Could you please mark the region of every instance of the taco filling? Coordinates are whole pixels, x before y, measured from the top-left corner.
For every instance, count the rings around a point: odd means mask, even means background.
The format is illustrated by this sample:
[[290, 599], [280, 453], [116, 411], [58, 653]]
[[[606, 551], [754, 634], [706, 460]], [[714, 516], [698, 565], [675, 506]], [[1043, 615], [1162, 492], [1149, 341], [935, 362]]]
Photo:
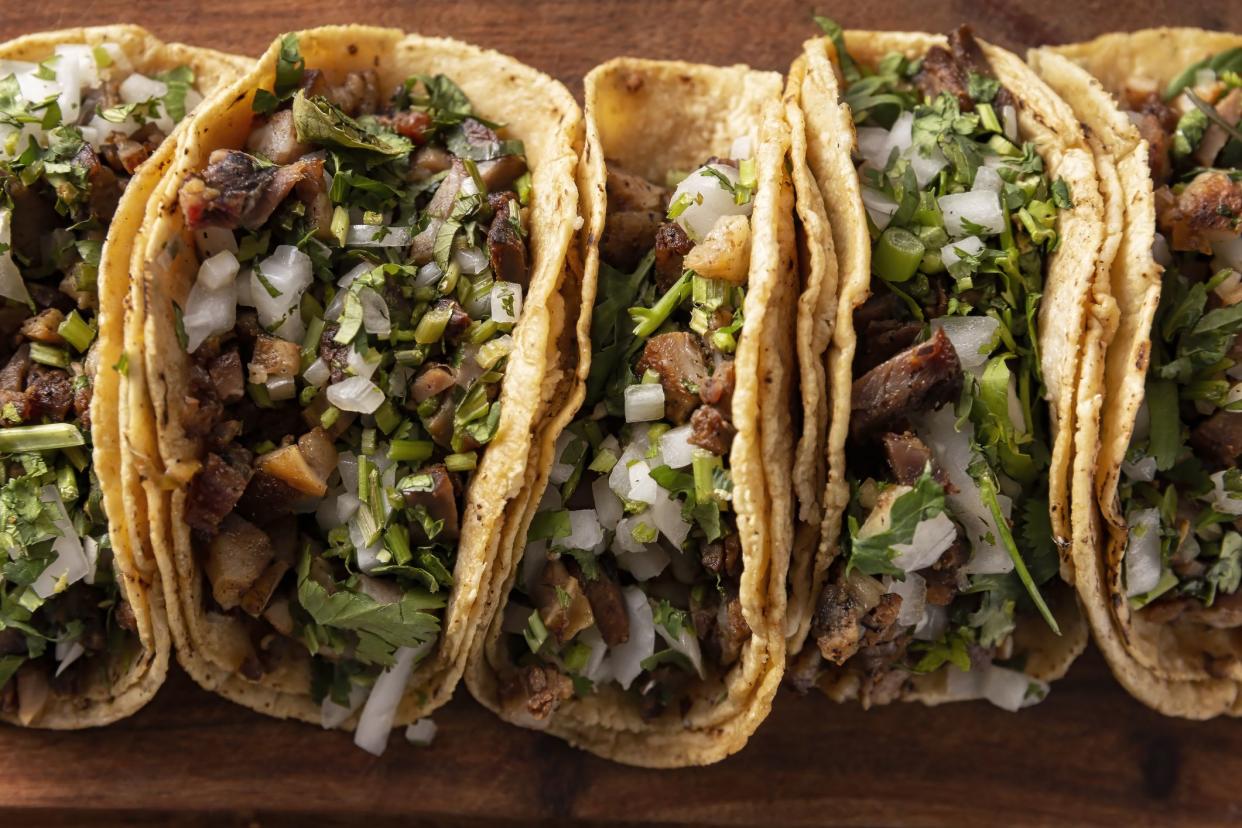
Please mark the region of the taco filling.
[[1242, 626], [1242, 474], [1237, 466], [1242, 455], [1242, 293], [1242, 48], [1235, 48], [1189, 66], [1163, 90], [1146, 78], [1130, 79], [1122, 101], [1148, 145], [1157, 216], [1155, 257], [1164, 268], [1161, 299], [1152, 328], [1145, 401], [1138, 415], [1122, 475], [1120, 498], [1129, 532], [1125, 555], [1125, 590], [1132, 608], [1153, 624], [1185, 620], [1223, 629]]
[[135, 619], [116, 577], [100, 486], [92, 468], [90, 407], [94, 372], [114, 367], [97, 365], [94, 346], [98, 327], [97, 274], [103, 242], [123, 191], [136, 169], [203, 97], [195, 90], [193, 71], [182, 64], [150, 78], [136, 71], [118, 44], [59, 44], [44, 62], [0, 61], [0, 328], [0, 476], [0, 541], [6, 551], [0, 571], [0, 708], [28, 724], [39, 716], [52, 696], [79, 696], [96, 676], [112, 684], [141, 649]]
[[1027, 620], [1057, 628], [1044, 596], [1059, 564], [1049, 525], [1047, 494], [1050, 438], [1039, 368], [1036, 318], [1047, 254], [1057, 247], [1057, 209], [1070, 206], [1072, 195], [1062, 180], [1049, 180], [1037, 150], [1018, 133], [1015, 98], [994, 76], [984, 53], [965, 26], [915, 61], [894, 52], [868, 68], [851, 60], [836, 24], [829, 23], [857, 130], [856, 162], [872, 241], [870, 296], [853, 314], [857, 340], [847, 461], [851, 498], [846, 517], [849, 530], [814, 614], [811, 647], [792, 669], [795, 686], [819, 685], [872, 706], [901, 698], [918, 678], [944, 669], [949, 698], [985, 698], [1012, 710], [1041, 699], [1048, 687], [1022, 673], [1023, 655], [1014, 645], [1014, 628]]
[[737, 140], [728, 158], [708, 158], [699, 168], [655, 184], [610, 163], [607, 178], [607, 220], [600, 246], [602, 260], [591, 334], [593, 352], [582, 415], [559, 436], [548, 489], [530, 527], [521, 566], [504, 616], [505, 643], [516, 669], [502, 687], [503, 705], [513, 718], [539, 727], [565, 699], [586, 697], [610, 685], [631, 698], [645, 719], [684, 709], [703, 687], [718, 686], [750, 637], [738, 594], [744, 556], [731, 505], [729, 454], [733, 438], [734, 355], [743, 327], [742, 307], [749, 270], [752, 208], [757, 174], [749, 139]]
[[375, 70], [349, 72], [335, 83], [303, 62], [295, 35], [283, 41], [274, 86], [255, 95], [253, 125], [243, 149], [217, 149], [205, 168], [185, 178], [178, 194], [180, 209], [199, 246], [202, 264], [184, 307], [176, 309], [183, 346], [191, 358], [190, 396], [184, 404], [185, 427], [202, 445], [201, 466], [189, 484], [186, 518], [205, 579], [206, 610], [244, 621], [239, 673], [252, 681], [281, 670], [310, 670], [312, 695], [322, 703], [325, 725], [340, 724], [371, 693], [390, 717], [412, 668], [437, 641], [461, 533], [464, 492], [501, 418], [498, 398], [527, 280], [527, 204], [531, 190], [522, 143], [478, 115], [454, 81], [442, 75], [411, 77], [395, 90], [380, 90]]

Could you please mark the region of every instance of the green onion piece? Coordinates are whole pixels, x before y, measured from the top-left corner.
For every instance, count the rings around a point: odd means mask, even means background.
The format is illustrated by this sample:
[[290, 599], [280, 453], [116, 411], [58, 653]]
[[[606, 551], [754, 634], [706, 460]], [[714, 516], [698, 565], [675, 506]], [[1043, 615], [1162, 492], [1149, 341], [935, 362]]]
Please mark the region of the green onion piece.
[[377, 449], [377, 436], [376, 429], [372, 428], [363, 428], [360, 450], [363, 455], [374, 455]]
[[79, 494], [75, 470], [70, 466], [60, 466], [57, 471], [56, 487], [61, 498], [67, 507], [76, 502]]
[[395, 523], [387, 528], [384, 533], [385, 546], [392, 554], [395, 561], [398, 565], [404, 565], [412, 559], [412, 554], [409, 544], [408, 530], [403, 525]]
[[757, 183], [757, 175], [756, 162], [753, 157], [739, 161], [739, 178], [735, 188], [735, 203], [739, 205], [745, 204], [750, 201]]
[[276, 444], [270, 440], [265, 440], [252, 447], [256, 455], [261, 455], [266, 454], [276, 449]]
[[669, 207], [667, 213], [667, 218], [671, 220], [675, 219], [681, 215], [694, 201], [693, 197], [688, 193], [683, 192]]
[[711, 503], [714, 499], [714, 491], [713, 474], [715, 469], [723, 468], [722, 458], [697, 447], [692, 454], [692, 465], [696, 502], [700, 504]]
[[269, 390], [266, 384], [247, 383], [247, 393], [259, 408], [274, 408], [275, 406], [270, 396]]
[[919, 203], [912, 217], [914, 222], [924, 228], [942, 228], [944, 224], [943, 215], [940, 209], [934, 193], [930, 191], [924, 191], [919, 194]]
[[528, 205], [532, 188], [532, 180], [529, 170], [517, 179], [514, 186], [518, 197], [519, 203], [523, 206]]
[[330, 226], [331, 235], [337, 240], [339, 247], [344, 247], [346, 242], [349, 226], [349, 217], [347, 208], [342, 205], [337, 205], [334, 210]]
[[58, 327], [58, 333], [63, 338], [79, 352], [86, 352], [97, 333], [74, 309]]
[[420, 463], [430, 458], [434, 451], [434, 442], [427, 440], [418, 440], [400, 439], [391, 441], [389, 448], [389, 459], [395, 462], [401, 462]]
[[390, 400], [386, 400], [374, 414], [376, 424], [385, 435], [392, 434], [401, 423], [402, 417]]
[[477, 465], [477, 453], [473, 452], [459, 453], [447, 455], [444, 459], [445, 466], [450, 471], [459, 472], [470, 471], [475, 469]]
[[433, 307], [423, 315], [415, 329], [415, 342], [424, 345], [430, 345], [440, 341], [450, 320], [452, 311], [450, 306], [445, 305], [440, 307]]
[[498, 338], [487, 342], [478, 350], [475, 359], [479, 366], [485, 369], [490, 369], [510, 353], [513, 343], [511, 338]]
[[500, 330], [500, 324], [490, 319], [485, 321], [477, 323], [477, 327], [468, 335], [469, 343], [476, 345], [482, 345], [493, 338]]
[[317, 359], [320, 342], [326, 324], [324, 319], [320, 316], [310, 317], [301, 348], [301, 370], [305, 370]]
[[341, 411], [333, 406], [328, 406], [320, 416], [320, 422], [322, 427], [326, 430], [331, 429], [332, 427], [340, 417]]
[[420, 367], [426, 359], [428, 350], [426, 346], [420, 344], [417, 348], [394, 351], [394, 358], [397, 363], [409, 367]]
[[886, 281], [899, 283], [907, 281], [916, 273], [926, 249], [918, 237], [903, 228], [891, 227], [883, 232], [877, 242], [872, 255], [872, 271]]
[[602, 474], [611, 472], [619, 458], [611, 451], [607, 449], [601, 449], [593, 459], [588, 467], [588, 470]]
[[90, 465], [90, 456], [81, 446], [72, 446], [61, 449], [62, 453], [79, 472], [83, 471]]
[[988, 147], [997, 154], [1003, 157], [1018, 157], [1022, 155], [1022, 151], [1016, 146], [1003, 134], [994, 134], [987, 142]]
[[68, 367], [70, 358], [66, 349], [39, 342], [31, 342], [30, 347], [30, 357], [35, 362], [53, 367], [64, 368]]
[[301, 389], [298, 396], [299, 404], [303, 407], [309, 406], [319, 394], [322, 389], [308, 385]]
[[41, 451], [68, 448], [85, 445], [85, 437], [75, 425], [68, 423], [55, 423], [54, 424], [8, 427], [0, 429], [0, 452], [5, 453]]
[[988, 131], [994, 133], [1003, 134], [1004, 130], [991, 103], [976, 103], [976, 111], [980, 118], [981, 126]]

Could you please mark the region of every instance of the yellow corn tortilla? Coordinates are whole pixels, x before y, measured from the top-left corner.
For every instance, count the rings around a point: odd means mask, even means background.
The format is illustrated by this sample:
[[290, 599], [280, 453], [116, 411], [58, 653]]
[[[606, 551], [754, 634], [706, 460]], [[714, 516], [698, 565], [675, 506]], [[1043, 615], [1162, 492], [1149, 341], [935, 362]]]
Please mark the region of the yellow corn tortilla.
[[[142, 515], [132, 509], [141, 492], [124, 477], [125, 458], [121, 448], [127, 378], [111, 368], [120, 358], [130, 276], [129, 259], [147, 201], [184, 133], [188, 116], [129, 180], [108, 230], [98, 273], [99, 328], [94, 359], [99, 368], [93, 382], [91, 421], [94, 466], [103, 495], [119, 585], [134, 612], [140, 646], [137, 651], [112, 654], [78, 697], [51, 696], [41, 715], [28, 725], [53, 729], [75, 729], [107, 724], [134, 713], [153, 697], [165, 679], [171, 646], [163, 596], [142, 528]], [[59, 44], [118, 44], [137, 72], [152, 75], [185, 64], [194, 70], [196, 89], [206, 97], [241, 74], [251, 63], [248, 59], [207, 49], [160, 41], [145, 29], [128, 24], [34, 33], [0, 44], [0, 60], [45, 61]], [[2, 719], [16, 724], [18, 718], [0, 714]]]
[[[566, 263], [575, 230], [577, 194], [574, 178], [582, 131], [581, 112], [563, 85], [511, 58], [452, 40], [403, 34], [400, 30], [336, 25], [297, 33], [305, 63], [334, 79], [353, 69], [375, 68], [382, 88], [393, 88], [412, 75], [444, 73], [460, 86], [481, 115], [506, 124], [525, 144], [533, 188], [530, 219], [531, 280], [501, 391], [502, 412], [499, 427], [468, 487], [452, 591], [435, 649], [415, 668], [394, 722], [409, 723], [447, 702], [460, 677], [475, 633], [485, 627], [494, 608], [484, 599], [509, 505], [526, 487], [531, 436], [548, 407], [549, 385], [567, 316], [559, 291], [573, 280], [573, 261]], [[187, 173], [204, 168], [213, 149], [242, 146], [250, 132], [254, 92], [272, 87], [281, 43], [278, 38], [250, 72], [203, 106], [150, 205], [133, 266], [142, 274], [141, 289], [132, 299], [141, 308], [125, 333], [144, 374], [130, 398], [131, 411], [143, 413], [128, 434], [146, 497], [154, 550], [164, 581], [172, 632], [182, 666], [203, 686], [259, 712], [319, 723], [322, 709], [311, 697], [309, 659], [294, 662], [253, 682], [241, 676], [238, 643], [246, 632], [238, 620], [204, 610], [204, 575], [195, 562], [185, 515], [186, 485], [199, 466], [199, 448], [186, 435], [179, 416], [188, 385], [188, 359], [177, 340], [173, 303], [183, 303], [200, 265], [177, 206], [177, 192]], [[352, 730], [357, 713], [343, 725]]]
[[[1110, 268], [1099, 275], [1087, 334], [1078, 397], [1077, 444], [1073, 473], [1072, 507], [1075, 584], [1096, 640], [1117, 678], [1136, 698], [1164, 714], [1196, 718], [1242, 713], [1242, 648], [1229, 632], [1186, 621], [1154, 625], [1131, 612], [1121, 577], [1128, 532], [1118, 497], [1120, 474], [1143, 398], [1150, 353], [1150, 331], [1160, 298], [1162, 270], [1153, 257], [1155, 207], [1147, 144], [1117, 102], [1130, 78], [1148, 78], [1161, 88], [1194, 61], [1242, 44], [1242, 36], [1194, 29], [1154, 29], [1127, 34], [1110, 34], [1089, 42], [1032, 51], [1027, 58], [1036, 71], [1067, 101], [1090, 134], [1098, 167], [1115, 171], [1115, 193], [1104, 192], [1109, 205], [1108, 230], [1119, 248]], [[1207, 670], [1210, 658], [1226, 661], [1228, 669]]]
[[[819, 543], [801, 550], [814, 561], [795, 561], [793, 572], [809, 572], [809, 583], [791, 583], [790, 657], [805, 647], [812, 615], [840, 547], [841, 520], [849, 499], [844, 450], [848, 430], [855, 347], [854, 312], [870, 296], [870, 240], [858, 176], [851, 155], [856, 148], [856, 129], [843, 95], [838, 56], [829, 37], [808, 40], [790, 70], [787, 98], [802, 113], [809, 177], [794, 173], [800, 215], [815, 214], [814, 223], [827, 222], [835, 254], [835, 302], [823, 300], [832, 282], [833, 264], [812, 259], [805, 271], [798, 329], [800, 360], [826, 366], [827, 430], [812, 440], [810, 424], [805, 425], [797, 463], [819, 466], [826, 485], [809, 496], [799, 487], [800, 521], [819, 519], [819, 526], [801, 525], [798, 532], [815, 533]], [[1062, 553], [1062, 575], [1070, 578], [1069, 474], [1073, 448], [1074, 405], [1079, 349], [1085, 333], [1091, 283], [1104, 255], [1103, 201], [1092, 155], [1071, 111], [1018, 57], [981, 39], [977, 40], [1001, 83], [1015, 96], [1020, 132], [1039, 150], [1050, 178], [1064, 178], [1073, 194], [1074, 206], [1058, 217], [1059, 248], [1048, 260], [1039, 323], [1040, 360], [1052, 416], [1053, 454], [1049, 474], [1049, 502], [1054, 534]], [[1087, 630], [1070, 589], [1045, 588], [1045, 595], [1063, 633], [1056, 637], [1040, 618], [1021, 619], [1014, 634], [1016, 648], [1028, 654], [1024, 672], [1047, 682], [1062, 676], [1086, 644]], [[913, 59], [946, 42], [945, 36], [920, 33], [847, 31], [844, 38], [851, 57], [864, 66], [873, 66], [887, 54], [897, 52]], [[950, 700], [943, 670], [919, 678], [902, 698], [934, 704]], [[856, 698], [858, 687], [846, 676], [821, 688], [837, 701]], [[813, 494], [817, 507], [801, 502]], [[832, 337], [822, 335], [826, 324]]]
[[597, 245], [606, 220], [606, 158], [649, 180], [662, 180], [669, 170], [694, 168], [710, 155], [727, 156], [733, 138], [748, 133], [757, 148], [757, 191], [751, 219], [752, 243], [744, 327], [737, 352], [732, 417], [737, 430], [730, 456], [744, 567], [739, 597], [753, 635], [716, 693], [700, 692], [684, 716], [668, 715], [645, 722], [632, 699], [615, 686], [600, 687], [589, 697], [564, 701], [546, 722], [546, 730], [578, 747], [619, 762], [650, 767], [677, 767], [715, 762], [740, 749], [767, 714], [783, 669], [785, 577], [792, 540], [792, 382], [795, 259], [792, 187], [784, 165], [791, 141], [780, 101], [780, 76], [739, 66], [722, 67], [622, 58], [598, 66], [586, 76], [587, 142], [579, 174], [584, 220], [584, 273], [579, 330], [581, 354], [572, 397], [534, 445], [540, 458], [521, 519], [508, 531], [491, 601], [497, 605], [490, 629], [476, 641], [465, 680], [475, 698], [504, 717], [500, 694], [501, 679], [514, 668], [502, 643], [502, 614], [525, 544], [526, 533], [553, 464], [555, 440], [582, 402], [590, 356], [589, 321], [595, 298], [599, 262]]

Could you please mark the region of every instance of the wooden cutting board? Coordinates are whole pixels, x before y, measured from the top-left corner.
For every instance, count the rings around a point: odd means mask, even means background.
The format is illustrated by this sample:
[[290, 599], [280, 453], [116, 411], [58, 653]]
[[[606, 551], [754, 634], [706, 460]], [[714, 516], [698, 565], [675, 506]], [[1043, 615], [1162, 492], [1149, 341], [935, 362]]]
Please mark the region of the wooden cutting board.
[[[47, 733], [0, 727], [0, 825], [344, 825], [370, 814], [367, 824], [474, 826], [566, 822], [686, 825], [1213, 825], [1242, 821], [1242, 721], [1192, 723], [1160, 717], [1129, 698], [1113, 681], [1098, 654], [1090, 650], [1042, 704], [1014, 716], [979, 702], [934, 708], [905, 704], [868, 712], [782, 691], [769, 718], [743, 753], [711, 768], [658, 772], [616, 766], [578, 752], [549, 737], [502, 725], [460, 690], [456, 701], [435, 715], [440, 734], [431, 748], [415, 748], [394, 734], [388, 753], [378, 760], [354, 748], [348, 735], [262, 717], [211, 696], [176, 669], [155, 702], [132, 718], [107, 729], [81, 733]], [[301, 0], [139, 3], [134, 0], [6, 0], [0, 7], [0, 40], [35, 30], [116, 22], [140, 22], [161, 37], [255, 55], [280, 31], [329, 23], [365, 22], [457, 37], [506, 52], [558, 77], [580, 96], [582, 75], [599, 61], [623, 54], [785, 69], [813, 29], [807, 0], [743, 0], [739, 2], [543, 0], [462, 3]], [[825, 0], [816, 9], [851, 27], [944, 31], [966, 20], [984, 37], [1012, 49], [1082, 39], [1116, 28], [1185, 24], [1242, 31], [1242, 4], [1234, 0], [1154, 0], [1133, 6], [1103, 0], [950, 0], [876, 0], [852, 5]]]

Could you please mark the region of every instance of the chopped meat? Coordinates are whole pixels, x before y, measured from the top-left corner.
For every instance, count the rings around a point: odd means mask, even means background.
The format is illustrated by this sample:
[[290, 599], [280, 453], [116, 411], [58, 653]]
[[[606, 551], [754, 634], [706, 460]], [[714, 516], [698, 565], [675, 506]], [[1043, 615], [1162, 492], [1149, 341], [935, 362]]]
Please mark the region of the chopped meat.
[[823, 664], [822, 657], [816, 648], [805, 647], [795, 656], [791, 656], [786, 669], [785, 679], [796, 692], [804, 695], [817, 686], [819, 678], [823, 671]]
[[1211, 171], [1199, 175], [1169, 204], [1162, 209], [1158, 199], [1158, 224], [1175, 251], [1197, 251], [1206, 255], [1213, 255], [1212, 243], [1236, 237], [1242, 228], [1242, 182], [1233, 180], [1225, 172]]
[[26, 381], [32, 362], [29, 354], [30, 350], [28, 345], [22, 344], [13, 354], [4, 368], [0, 370], [0, 391], [21, 393], [25, 389]]
[[693, 676], [680, 667], [666, 664], [662, 664], [645, 673], [638, 687], [640, 695], [639, 706], [639, 713], [644, 721], [651, 721], [663, 715], [666, 710], [680, 702], [684, 712], [688, 703], [687, 693]]
[[217, 396], [209, 372], [195, 361], [190, 367], [190, 385], [189, 392], [183, 400], [182, 414], [183, 424], [190, 438], [200, 438], [210, 433], [223, 415], [223, 405]]
[[449, 314], [449, 318], [444, 331], [444, 339], [450, 343], [456, 344], [469, 326], [471, 321], [470, 317], [456, 300], [443, 298], [436, 301], [432, 306], [432, 310], [441, 311], [447, 307]]
[[864, 630], [863, 643], [864, 648], [870, 648], [893, 640], [901, 631], [896, 622], [899, 615], [902, 602], [901, 596], [894, 593], [885, 593], [880, 598], [878, 604], [861, 619], [861, 623]]
[[605, 562], [603, 558], [597, 560], [597, 570], [594, 578], [586, 577], [578, 563], [572, 557], [566, 556], [562, 560], [567, 570], [581, 585], [589, 602], [596, 626], [606, 644], [611, 648], [629, 640], [629, 620], [623, 596], [615, 574], [611, 569], [611, 564]]
[[971, 556], [965, 543], [959, 538], [941, 556], [933, 565], [920, 573], [924, 578], [927, 587], [926, 602], [934, 606], [948, 606], [957, 594], [959, 589], [958, 572]]
[[902, 485], [913, 486], [921, 477], [926, 467], [930, 464], [934, 478], [943, 486], [948, 486], [948, 481], [943, 471], [938, 468], [931, 451], [919, 437], [909, 431], [900, 433], [886, 433], [881, 437], [886, 459], [896, 481]]
[[212, 597], [222, 609], [229, 610], [239, 606], [243, 598], [272, 562], [273, 552], [269, 536], [258, 527], [234, 514], [229, 514], [223, 520], [216, 535], [208, 547], [203, 569], [212, 589]]
[[862, 640], [861, 617], [864, 613], [863, 608], [856, 596], [844, 585], [830, 583], [824, 586], [813, 618], [811, 631], [820, 652], [825, 659], [838, 665], [842, 665], [857, 652]]
[[452, 369], [446, 365], [438, 363], [432, 363], [424, 366], [413, 382], [410, 387], [410, 396], [415, 404], [419, 404], [446, 391], [452, 389], [455, 385], [456, 379]]
[[[525, 287], [528, 279], [528, 269], [526, 247], [521, 235], [520, 226], [514, 219], [508, 208], [496, 212], [487, 233], [487, 246], [491, 268], [494, 276], [498, 280], [517, 283]], [[508, 202], [516, 205], [516, 201]]]
[[894, 701], [900, 697], [911, 675], [902, 665], [903, 658], [909, 643], [910, 636], [903, 633], [891, 641], [863, 649], [859, 654], [858, 663], [862, 673], [859, 689], [859, 700], [864, 709]]
[[[975, 38], [970, 25], [962, 25], [948, 35], [948, 42], [954, 59], [968, 74], [973, 74], [992, 79], [996, 76], [987, 58]], [[992, 102], [998, 115], [1004, 106], [1014, 106], [1014, 100], [1008, 90], [1001, 86]]]
[[266, 122], [252, 130], [246, 142], [246, 151], [266, 159], [277, 165], [289, 164], [312, 151], [312, 147], [299, 141], [297, 137], [292, 109], [281, 109], [272, 114]]
[[655, 236], [664, 220], [664, 212], [653, 211], [625, 211], [608, 214], [602, 237], [599, 244], [601, 258], [610, 265], [627, 272], [632, 270], [652, 247]]
[[249, 382], [258, 385], [264, 384], [273, 379], [293, 378], [300, 372], [300, 346], [296, 343], [266, 334], [260, 334], [256, 340], [251, 361], [248, 366]]
[[[1218, 123], [1210, 122], [1193, 156], [1195, 162], [1204, 167], [1212, 167], [1218, 154], [1230, 140], [1230, 135]], [[1242, 121], [1242, 89], [1234, 88], [1221, 100], [1215, 104], [1216, 112], [1225, 123], [1235, 125]]]
[[933, 46], [924, 55], [919, 71], [913, 81], [926, 99], [934, 99], [945, 93], [952, 95], [957, 101], [962, 111], [974, 111], [974, 102], [969, 93], [968, 86], [969, 79], [963, 67], [957, 62], [949, 51], [939, 46]]
[[63, 345], [65, 341], [58, 331], [58, 327], [64, 320], [64, 315], [59, 309], [49, 308], [33, 316], [26, 319], [20, 330], [21, 335], [27, 339], [53, 345]]
[[[407, 507], [424, 509], [428, 517], [434, 521], [443, 521], [443, 525], [437, 538], [444, 540], [456, 540], [459, 535], [459, 520], [457, 499], [451, 475], [443, 464], [435, 464], [423, 468], [405, 480], [412, 478], [417, 483], [401, 491]], [[421, 535], [421, 524], [415, 523]]]
[[276, 209], [298, 184], [307, 179], [322, 179], [324, 158], [320, 156], [306, 156], [291, 164], [282, 166], [265, 165], [252, 155], [236, 150], [218, 149], [211, 154], [207, 168], [200, 173], [189, 176], [179, 190], [179, 202], [190, 230], [212, 227], [257, 229], [263, 225]]
[[722, 539], [704, 544], [700, 552], [701, 563], [705, 570], [714, 575], [726, 575], [731, 578], [738, 578], [741, 573], [741, 549], [740, 536], [735, 532], [726, 536]]
[[[430, 217], [438, 219], [445, 219], [449, 216], [463, 182], [470, 177], [460, 158], [452, 157], [449, 174], [441, 180], [424, 212]], [[437, 223], [432, 222], [424, 232], [430, 231], [433, 243], [438, 227]]]
[[231, 403], [241, 399], [245, 392], [245, 381], [241, 365], [241, 357], [237, 350], [230, 350], [222, 353], [212, 359], [207, 368], [216, 396], [225, 404]]
[[913, 413], [932, 410], [957, 399], [961, 393], [963, 374], [959, 359], [950, 341], [941, 328], [937, 330], [932, 338], [901, 353], [873, 369], [854, 381], [852, 391], [851, 430], [855, 437], [867, 435], [879, 429], [900, 424]]
[[82, 428], [87, 431], [91, 429], [90, 408], [93, 392], [93, 384], [82, 373], [74, 377], [73, 385], [74, 389], [72, 406], [75, 415], [78, 419]]
[[424, 427], [434, 442], [443, 447], [451, 447], [454, 428], [454, 416], [457, 406], [449, 395], [443, 399], [438, 409], [429, 416], [420, 418]]
[[329, 322], [325, 326], [319, 342], [318, 355], [328, 367], [330, 372], [329, 378], [331, 383], [336, 383], [345, 379], [347, 370], [349, 366], [349, 357], [353, 349], [350, 342], [342, 344], [335, 341], [335, 337], [339, 330], [338, 324], [334, 322]]
[[672, 332], [651, 337], [646, 343], [635, 370], [640, 376], [650, 369], [658, 374], [664, 390], [665, 402], [665, 417], [678, 425], [685, 423], [699, 403], [699, 390], [707, 379], [707, 372], [698, 338], [690, 332]]
[[1218, 468], [1227, 468], [1236, 467], [1242, 457], [1242, 413], [1220, 410], [1191, 430], [1190, 442], [1197, 454], [1210, 464]]
[[122, 186], [115, 173], [108, 167], [100, 163], [98, 156], [89, 143], [83, 143], [73, 161], [74, 166], [85, 169], [89, 193], [88, 206], [91, 217], [106, 224], [111, 221], [122, 193]]
[[872, 323], [864, 330], [858, 329], [858, 351], [855, 357], [855, 370], [864, 373], [913, 345], [922, 333], [923, 324], [915, 321], [901, 321], [889, 319]]
[[683, 270], [683, 258], [695, 246], [683, 228], [675, 222], [663, 222], [659, 227], [655, 236], [655, 268], [657, 289], [665, 293], [681, 277]]
[[67, 371], [57, 368], [51, 368], [37, 363], [31, 366], [27, 379], [27, 396], [30, 402], [29, 419], [35, 421], [45, 418], [55, 422], [62, 422], [73, 403], [73, 386]]
[[481, 162], [478, 166], [480, 177], [486, 189], [492, 193], [508, 189], [513, 185], [515, 181], [527, 171], [527, 166], [525, 158], [519, 155], [506, 155], [492, 160]]
[[453, 156], [442, 148], [435, 146], [426, 146], [418, 148], [411, 161], [410, 176], [413, 180], [420, 181], [438, 173], [448, 170], [452, 167]]
[[[4, 177], [4, 186], [13, 205], [11, 216], [10, 240], [15, 253], [36, 268], [43, 264], [43, 240], [53, 230], [61, 225], [62, 220], [55, 208], [55, 201], [47, 198], [35, 188], [26, 186], [16, 177]], [[51, 304], [40, 301], [40, 305]]]
[[1141, 136], [1148, 144], [1148, 161], [1153, 181], [1159, 184], [1167, 180], [1172, 171], [1170, 152], [1171, 143], [1170, 134], [1164, 129], [1158, 116], [1150, 112], [1136, 112], [1135, 124]]
[[134, 139], [124, 133], [115, 131], [108, 134], [101, 145], [99, 151], [104, 162], [116, 172], [132, 175], [136, 172], [137, 168], [150, 157], [151, 150], [145, 143]]
[[559, 559], [551, 558], [546, 561], [539, 580], [534, 589], [532, 597], [545, 626], [561, 645], [565, 643], [594, 623], [591, 606], [580, 583]]
[[727, 667], [736, 662], [740, 656], [742, 649], [750, 637], [751, 631], [744, 617], [740, 599], [735, 595], [720, 604], [713, 633], [714, 650], [718, 655], [719, 666]]
[[187, 497], [188, 505], [185, 519], [191, 528], [213, 536], [223, 520], [233, 509], [244, 493], [252, 475], [250, 464], [238, 462], [245, 458], [233, 457], [231, 462], [218, 454], [212, 452], [190, 482]]
[[374, 69], [369, 69], [358, 72], [349, 72], [339, 85], [331, 85], [320, 70], [309, 70], [304, 73], [302, 86], [308, 97], [321, 96], [326, 98], [350, 117], [375, 113], [380, 105], [379, 79]]
[[409, 139], [416, 145], [421, 146], [425, 144], [434, 125], [431, 116], [426, 112], [418, 110], [404, 110], [389, 116], [379, 116], [376, 120], [389, 126], [398, 134]]
[[736, 431], [725, 412], [719, 405], [704, 405], [694, 410], [690, 420], [692, 431], [689, 443], [721, 456], [727, 455]]
[[255, 470], [237, 507], [241, 514], [258, 523], [265, 524], [277, 518], [290, 514], [324, 496], [327, 488], [327, 478], [337, 464], [337, 453], [327, 433], [320, 428], [316, 428], [300, 438], [297, 444], [289, 444], [263, 454], [255, 462]]
[[639, 176], [628, 173], [614, 164], [609, 163], [607, 169], [607, 205], [610, 218], [612, 213], [636, 211], [650, 211], [663, 213], [667, 207], [669, 195], [666, 189], [650, 182]]
[[700, 398], [705, 405], [718, 405], [727, 417], [732, 409], [732, 398], [736, 383], [734, 361], [726, 358], [717, 364], [712, 374], [700, 389]]
[[[274, 557], [260, 575], [240, 599], [240, 607], [248, 614], [255, 617], [262, 615], [267, 608], [286, 573], [291, 569], [291, 563]], [[220, 540], [218, 536], [213, 545]]]
[[545, 725], [548, 718], [560, 703], [573, 695], [573, 685], [571, 680], [557, 670], [553, 665], [531, 664], [517, 669], [502, 682], [501, 690], [502, 702], [508, 713], [521, 723], [537, 728]]

